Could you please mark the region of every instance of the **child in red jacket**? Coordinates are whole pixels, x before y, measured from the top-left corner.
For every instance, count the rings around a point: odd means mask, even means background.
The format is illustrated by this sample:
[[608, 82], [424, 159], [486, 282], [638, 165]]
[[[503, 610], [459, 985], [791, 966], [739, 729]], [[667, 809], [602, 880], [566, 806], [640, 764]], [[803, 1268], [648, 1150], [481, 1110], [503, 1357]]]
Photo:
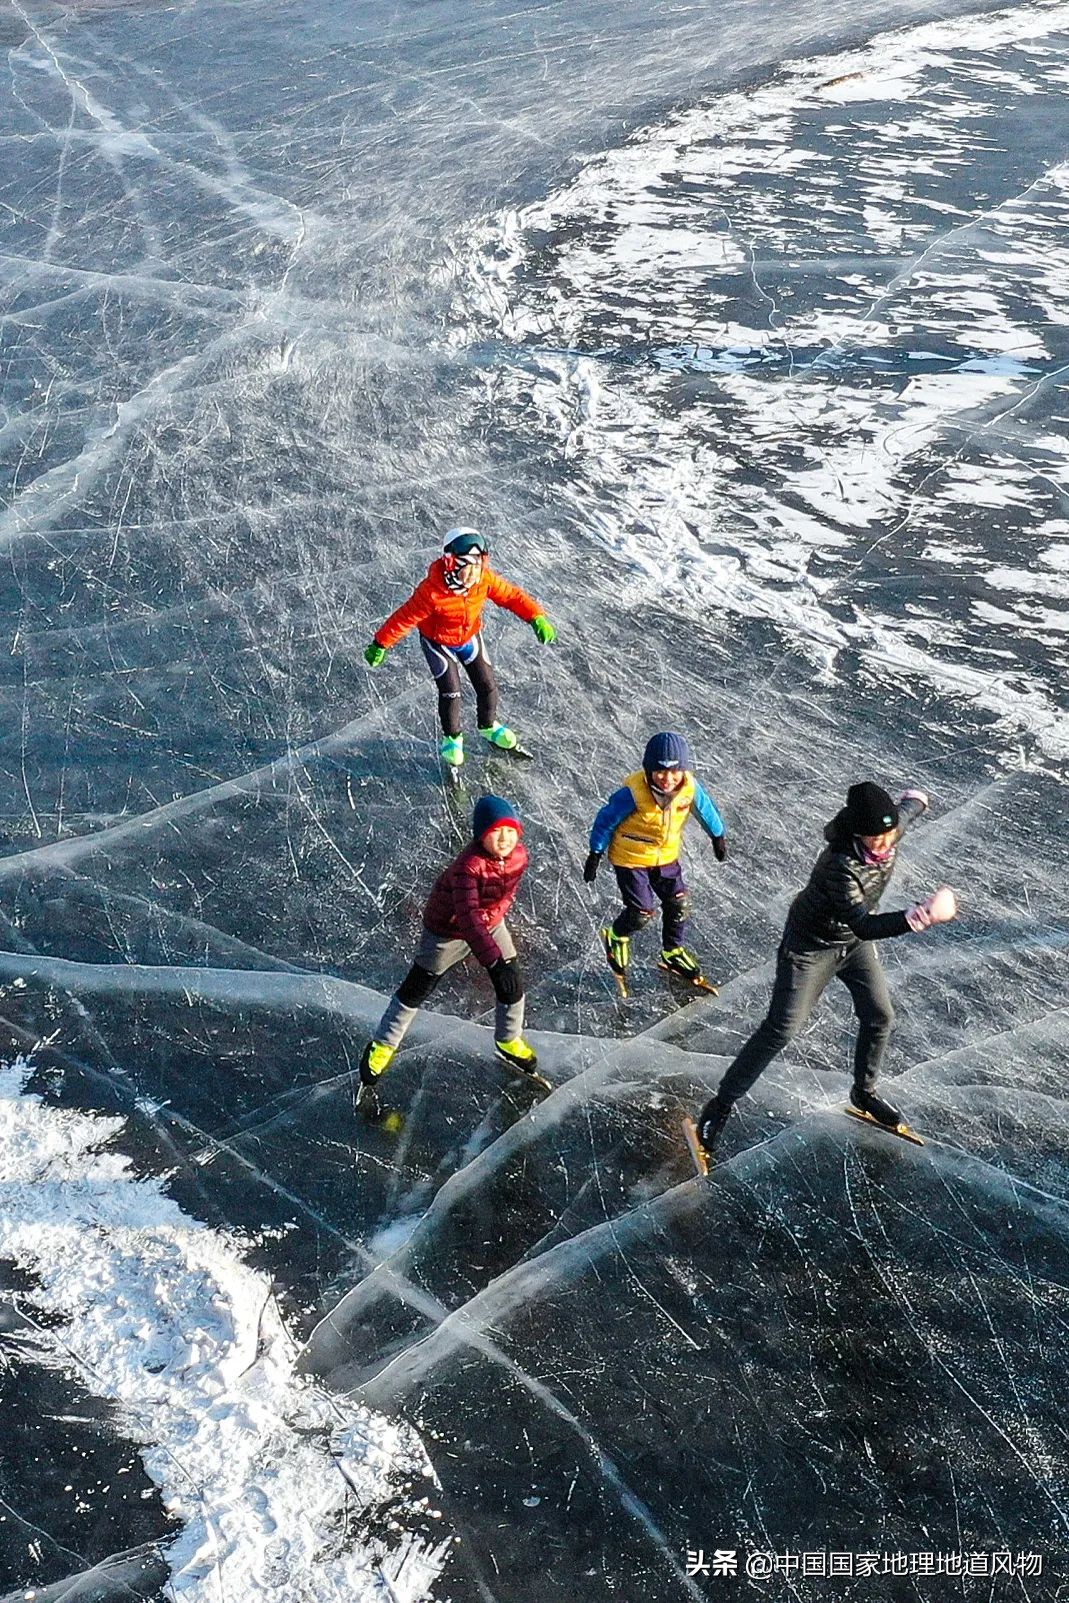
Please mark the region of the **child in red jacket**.
[[519, 743], [513, 730], [497, 721], [497, 686], [481, 633], [482, 612], [488, 599], [530, 623], [540, 643], [550, 644], [557, 633], [538, 603], [520, 588], [505, 581], [488, 567], [488, 540], [473, 528], [456, 528], [446, 534], [442, 557], [434, 562], [412, 596], [385, 621], [363, 653], [371, 668], [381, 665], [388, 651], [414, 628], [418, 629], [422, 650], [438, 686], [439, 715], [443, 733], [440, 744], [441, 761], [457, 769], [464, 761], [460, 713], [460, 667], [464, 668], [476, 692], [479, 733], [499, 750], [514, 750]]
[[525, 996], [515, 947], [504, 920], [513, 903], [529, 859], [521, 838], [523, 827], [513, 807], [497, 796], [485, 795], [474, 805], [473, 841], [444, 871], [434, 886], [424, 911], [424, 931], [411, 968], [389, 1003], [374, 1037], [363, 1053], [360, 1065], [361, 1086], [370, 1087], [387, 1069], [419, 1009], [447, 971], [471, 953], [486, 968], [496, 994], [495, 1049], [507, 1063], [533, 1076], [537, 1063], [536, 1053], [522, 1036]]

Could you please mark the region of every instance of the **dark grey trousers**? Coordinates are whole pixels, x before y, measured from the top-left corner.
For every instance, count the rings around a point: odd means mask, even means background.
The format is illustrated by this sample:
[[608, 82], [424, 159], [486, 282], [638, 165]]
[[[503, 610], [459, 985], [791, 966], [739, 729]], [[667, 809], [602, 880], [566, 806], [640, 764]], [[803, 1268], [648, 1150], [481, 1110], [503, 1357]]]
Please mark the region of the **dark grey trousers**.
[[788, 930], [778, 951], [775, 982], [767, 1016], [730, 1065], [713, 1100], [725, 1109], [750, 1089], [764, 1070], [806, 1023], [813, 1008], [831, 979], [837, 976], [849, 989], [859, 1024], [854, 1057], [854, 1084], [871, 1091], [877, 1079], [895, 1019], [886, 980], [875, 946], [871, 941], [831, 946], [807, 945]]

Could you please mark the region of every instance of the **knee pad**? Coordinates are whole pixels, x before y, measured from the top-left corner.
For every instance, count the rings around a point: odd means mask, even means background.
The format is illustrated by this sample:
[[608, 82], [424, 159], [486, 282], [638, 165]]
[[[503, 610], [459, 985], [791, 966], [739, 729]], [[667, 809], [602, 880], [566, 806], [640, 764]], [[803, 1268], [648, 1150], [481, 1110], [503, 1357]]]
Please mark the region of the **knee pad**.
[[654, 910], [645, 909], [629, 905], [625, 905], [624, 915], [616, 924], [626, 924], [626, 929], [617, 929], [618, 934], [629, 936], [636, 933], [655, 916]]
[[680, 920], [686, 919], [690, 915], [691, 909], [691, 899], [689, 893], [685, 891], [666, 898], [664, 904], [664, 912], [673, 914]]
[[399, 1001], [406, 1007], [418, 1008], [438, 985], [440, 977], [431, 973], [418, 965], [413, 965], [397, 990], [396, 994]]

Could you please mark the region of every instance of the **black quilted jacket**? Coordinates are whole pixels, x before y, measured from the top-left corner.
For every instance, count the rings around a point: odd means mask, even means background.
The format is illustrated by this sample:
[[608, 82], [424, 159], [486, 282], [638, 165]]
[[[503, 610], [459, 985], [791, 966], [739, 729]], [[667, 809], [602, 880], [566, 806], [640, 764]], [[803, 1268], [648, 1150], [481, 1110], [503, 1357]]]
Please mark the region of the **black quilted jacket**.
[[[788, 913], [787, 934], [810, 944], [826, 945], [851, 944], [858, 940], [877, 940], [909, 933], [905, 911], [879, 913], [875, 911], [893, 873], [895, 857], [883, 864], [868, 864], [838, 816], [825, 827], [826, 847], [815, 864], [807, 885], [794, 899]], [[910, 824], [924, 811], [924, 801], [908, 794], [899, 804], [899, 839]]]

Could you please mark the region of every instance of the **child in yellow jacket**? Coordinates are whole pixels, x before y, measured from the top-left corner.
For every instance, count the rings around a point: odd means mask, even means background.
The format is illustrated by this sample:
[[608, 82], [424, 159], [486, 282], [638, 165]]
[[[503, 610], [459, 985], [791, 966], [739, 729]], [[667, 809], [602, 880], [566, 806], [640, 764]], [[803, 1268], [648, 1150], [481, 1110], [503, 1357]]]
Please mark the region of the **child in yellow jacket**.
[[642, 768], [631, 775], [599, 811], [592, 829], [583, 880], [592, 884], [606, 849], [625, 905], [615, 921], [601, 931], [608, 963], [621, 982], [625, 980], [630, 959], [630, 937], [654, 916], [659, 902], [662, 915], [662, 964], [666, 969], [692, 982], [701, 978], [700, 962], [685, 946], [688, 895], [679, 859], [683, 830], [693, 810], [710, 838], [719, 862], [727, 856], [725, 825], [719, 811], [692, 772], [692, 759], [688, 741], [678, 734], [667, 732], [652, 736], [645, 749]]

